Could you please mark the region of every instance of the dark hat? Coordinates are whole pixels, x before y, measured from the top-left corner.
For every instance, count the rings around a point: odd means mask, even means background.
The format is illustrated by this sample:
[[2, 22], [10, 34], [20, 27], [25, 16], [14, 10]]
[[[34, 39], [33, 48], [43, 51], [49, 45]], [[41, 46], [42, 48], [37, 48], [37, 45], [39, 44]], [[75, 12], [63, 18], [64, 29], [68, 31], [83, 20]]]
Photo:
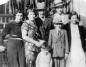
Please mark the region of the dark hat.
[[35, 11], [39, 12], [40, 11], [46, 11], [46, 9], [35, 9]]

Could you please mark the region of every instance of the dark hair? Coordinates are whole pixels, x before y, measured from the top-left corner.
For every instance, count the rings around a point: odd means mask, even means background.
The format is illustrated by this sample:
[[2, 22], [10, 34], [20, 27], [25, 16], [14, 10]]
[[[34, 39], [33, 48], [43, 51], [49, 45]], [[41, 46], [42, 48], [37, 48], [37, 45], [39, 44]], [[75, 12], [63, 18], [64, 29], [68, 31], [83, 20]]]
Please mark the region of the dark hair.
[[74, 11], [69, 14], [69, 18], [70, 20], [72, 16], [75, 15], [78, 17], [76, 18], [80, 20], [80, 18], [77, 12], [75, 11]]
[[45, 40], [41, 46], [41, 48], [44, 48], [44, 50], [47, 46], [48, 45], [46, 41]]
[[28, 19], [28, 17], [27, 17], [29, 13], [30, 12], [34, 12], [35, 14], [35, 10], [33, 9], [27, 9], [26, 12], [26, 19]]
[[20, 10], [16, 9], [14, 12], [13, 16], [15, 17], [17, 13], [22, 13], [23, 15], [24, 12]]
[[27, 14], [29, 14], [29, 12], [34, 12], [35, 13], [34, 9], [27, 9]]
[[50, 53], [51, 48], [52, 47], [48, 46], [48, 42], [44, 41], [42, 45], [41, 44], [41, 48], [49, 51]]

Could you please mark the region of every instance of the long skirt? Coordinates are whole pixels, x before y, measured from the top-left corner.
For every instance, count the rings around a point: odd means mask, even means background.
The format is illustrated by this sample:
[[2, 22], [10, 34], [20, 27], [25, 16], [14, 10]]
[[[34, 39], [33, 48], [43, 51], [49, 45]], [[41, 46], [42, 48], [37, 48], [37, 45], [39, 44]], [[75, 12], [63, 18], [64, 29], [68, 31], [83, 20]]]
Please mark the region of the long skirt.
[[14, 39], [8, 39], [7, 47], [7, 51], [8, 63], [8, 67], [25, 67], [25, 57], [24, 54], [25, 56], [24, 52], [24, 48], [23, 41], [22, 40]]
[[27, 67], [34, 67], [35, 66], [35, 62], [37, 54], [36, 46], [34, 44], [26, 42], [25, 45], [25, 51], [26, 63]]

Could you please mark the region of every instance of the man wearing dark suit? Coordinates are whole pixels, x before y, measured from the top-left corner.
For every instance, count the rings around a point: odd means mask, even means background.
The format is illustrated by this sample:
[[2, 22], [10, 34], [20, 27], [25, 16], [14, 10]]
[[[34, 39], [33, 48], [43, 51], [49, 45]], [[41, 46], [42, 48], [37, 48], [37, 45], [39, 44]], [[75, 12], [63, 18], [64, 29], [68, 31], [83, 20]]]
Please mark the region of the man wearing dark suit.
[[38, 13], [38, 17], [35, 19], [37, 27], [38, 27], [39, 39], [45, 39], [43, 40], [48, 41], [49, 35], [49, 31], [53, 28], [52, 19], [53, 18], [45, 18], [45, 11], [43, 10], [39, 10]]

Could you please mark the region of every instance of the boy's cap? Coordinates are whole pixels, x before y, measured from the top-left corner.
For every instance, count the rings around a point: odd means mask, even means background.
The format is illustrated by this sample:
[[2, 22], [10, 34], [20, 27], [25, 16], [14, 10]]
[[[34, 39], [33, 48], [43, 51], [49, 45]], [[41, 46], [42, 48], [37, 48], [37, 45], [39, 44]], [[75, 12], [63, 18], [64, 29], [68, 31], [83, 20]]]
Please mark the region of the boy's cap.
[[34, 10], [38, 12], [42, 11], [46, 11], [46, 9], [36, 9]]

